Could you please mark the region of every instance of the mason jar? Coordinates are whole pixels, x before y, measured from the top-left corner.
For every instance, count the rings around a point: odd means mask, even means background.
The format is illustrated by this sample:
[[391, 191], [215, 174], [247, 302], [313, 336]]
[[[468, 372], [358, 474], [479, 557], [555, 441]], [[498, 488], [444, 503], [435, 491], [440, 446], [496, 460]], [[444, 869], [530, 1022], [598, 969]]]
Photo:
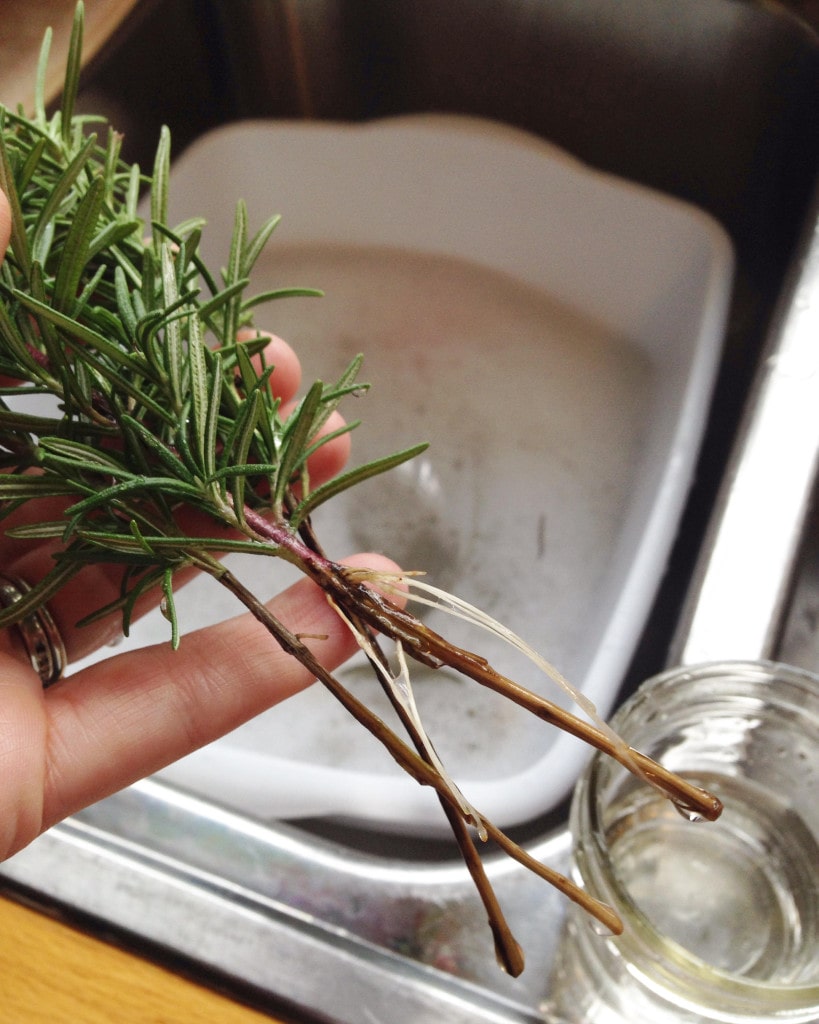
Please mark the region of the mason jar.
[[632, 746], [720, 797], [725, 809], [716, 822], [690, 821], [665, 797], [601, 753], [593, 757], [575, 790], [570, 821], [574, 842], [573, 871], [578, 883], [618, 911], [625, 927], [621, 936], [605, 935], [574, 905], [567, 919], [551, 983], [550, 1015], [572, 1024], [669, 1024], [719, 1021], [739, 1024], [819, 1021], [819, 680], [810, 674], [772, 663], [721, 663], [669, 671], [645, 683], [614, 717], [611, 725]]

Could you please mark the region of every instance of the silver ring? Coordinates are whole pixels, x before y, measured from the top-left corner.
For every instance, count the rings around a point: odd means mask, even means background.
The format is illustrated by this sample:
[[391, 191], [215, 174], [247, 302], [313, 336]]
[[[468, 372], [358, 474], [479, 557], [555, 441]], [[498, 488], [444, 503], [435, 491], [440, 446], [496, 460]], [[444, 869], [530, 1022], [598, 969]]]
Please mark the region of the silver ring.
[[[52, 617], [44, 605], [15, 624], [34, 670], [39, 674], [44, 688], [53, 684], [60, 678], [67, 662], [65, 646], [60, 633]], [[20, 600], [31, 589], [30, 585], [18, 577], [0, 573], [0, 606], [7, 609]]]

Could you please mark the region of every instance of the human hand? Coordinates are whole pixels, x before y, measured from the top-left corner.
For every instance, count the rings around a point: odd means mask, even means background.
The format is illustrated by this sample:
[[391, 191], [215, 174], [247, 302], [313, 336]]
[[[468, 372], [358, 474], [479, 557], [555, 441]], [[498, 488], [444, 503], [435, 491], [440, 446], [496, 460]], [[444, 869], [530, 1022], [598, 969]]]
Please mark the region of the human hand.
[[[185, 636], [177, 652], [168, 643], [111, 656], [44, 690], [14, 626], [0, 631], [0, 860], [16, 852], [61, 818], [151, 773], [220, 736], [313, 682], [310, 674], [294, 659], [274, 646], [268, 633], [248, 614]], [[79, 629], [73, 624], [84, 615], [115, 597], [119, 590], [118, 573], [105, 565], [91, 565], [69, 583], [50, 604], [50, 611], [63, 638], [70, 662], [111, 641], [120, 629], [118, 616]], [[320, 661], [331, 671], [354, 652], [357, 644], [313, 582], [301, 580], [268, 603], [271, 610], [293, 633], [324, 638], [307, 641]], [[41, 578], [52, 565], [53, 546], [45, 542], [25, 542], [0, 535], [0, 572], [32, 582]], [[270, 384], [285, 403], [291, 401], [300, 384], [300, 365], [294, 352], [280, 339], [271, 336], [266, 357], [276, 368]], [[340, 471], [348, 456], [349, 435], [344, 435], [319, 448], [310, 464], [311, 479], [318, 483]], [[13, 518], [14, 526], [36, 517], [51, 519], [59, 512], [52, 501], [28, 504]], [[9, 242], [9, 213], [6, 198], [0, 191], [0, 262]], [[395, 565], [378, 555], [358, 555], [349, 563], [393, 570]], [[139, 603], [135, 614], [144, 614], [160, 600], [158, 594]], [[341, 424], [337, 418], [323, 428], [331, 432]]]

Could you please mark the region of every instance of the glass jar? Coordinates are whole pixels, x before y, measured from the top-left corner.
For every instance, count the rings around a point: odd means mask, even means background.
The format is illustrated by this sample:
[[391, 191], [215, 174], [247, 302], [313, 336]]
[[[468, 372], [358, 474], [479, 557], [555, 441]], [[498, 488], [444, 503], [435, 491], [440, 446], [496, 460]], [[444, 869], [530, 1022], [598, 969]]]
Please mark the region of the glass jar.
[[571, 812], [575, 880], [617, 910], [625, 926], [622, 936], [603, 936], [577, 906], [570, 908], [550, 988], [553, 995], [548, 1011], [565, 1021], [587, 1024], [669, 1024], [718, 1021], [724, 1022], [819, 1021], [819, 678], [772, 663], [722, 663], [669, 671], [644, 684], [617, 714], [611, 724], [629, 744], [719, 796], [726, 807], [717, 822], [690, 822], [662, 795], [609, 758], [595, 754], [576, 789]]

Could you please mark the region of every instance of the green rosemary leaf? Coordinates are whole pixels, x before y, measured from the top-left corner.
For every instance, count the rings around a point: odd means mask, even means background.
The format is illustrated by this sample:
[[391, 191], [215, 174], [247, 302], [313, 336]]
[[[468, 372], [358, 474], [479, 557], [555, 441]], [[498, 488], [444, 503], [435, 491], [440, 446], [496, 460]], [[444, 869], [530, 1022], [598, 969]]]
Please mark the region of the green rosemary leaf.
[[[69, 194], [74, 188], [81, 173], [86, 170], [89, 156], [96, 146], [96, 136], [92, 135], [70, 162], [51, 189], [37, 219], [31, 239], [31, 258], [45, 264], [54, 228], [54, 221]], [[101, 191], [105, 191], [103, 182]]]
[[[244, 201], [238, 201], [236, 208], [228, 265], [224, 275], [224, 283], [229, 288], [237, 282], [246, 276], [243, 269], [243, 257], [247, 234], [247, 209]], [[241, 305], [240, 297], [234, 296], [232, 300], [225, 305], [223, 323], [223, 337], [232, 339], [236, 336], [239, 326], [239, 316]]]
[[352, 393], [353, 387], [365, 391], [369, 389], [369, 385], [358, 381], [358, 375], [363, 364], [364, 358], [362, 354], [358, 354], [352, 358], [335, 385], [334, 392], [340, 394]]
[[[21, 432], [29, 432], [37, 435], [58, 434], [65, 420], [51, 417], [37, 415], [0, 407], [0, 427], [15, 429]], [[39, 389], [31, 388], [9, 387], [2, 389], [4, 393], [10, 393], [18, 397], [22, 394], [37, 394]]]
[[321, 504], [342, 492], [364, 481], [389, 470], [420, 455], [429, 445], [420, 444], [410, 448], [379, 459], [337, 476], [314, 490], [300, 502], [291, 518], [291, 524], [296, 528]]
[[[96, 293], [108, 268], [104, 265], [97, 268], [94, 274], [90, 277], [77, 297], [74, 310], [74, 317], [80, 317], [84, 312], [84, 307]], [[105, 309], [100, 309], [95, 316], [99, 328], [100, 320], [104, 319], [108, 331], [112, 330], [112, 323], [116, 318]], [[118, 326], [113, 331], [118, 334], [122, 334]]]
[[[133, 518], [128, 524], [120, 523], [123, 528], [118, 532], [82, 527], [76, 531], [77, 541], [72, 548], [72, 558], [79, 562], [93, 562], [103, 553], [113, 556], [114, 561], [155, 570], [152, 584], [158, 581], [168, 567], [181, 568], [195, 563], [201, 565], [209, 561], [209, 556], [201, 556], [199, 540], [184, 536], [167, 536], [163, 534], [146, 534]], [[220, 550], [218, 539], [204, 540], [202, 549]], [[127, 582], [123, 580], [123, 594], [127, 588]], [[227, 544], [234, 545], [234, 540], [225, 540]], [[245, 551], [250, 544], [245, 543]], [[83, 545], [89, 545], [93, 551]]]
[[114, 274], [116, 299], [117, 303], [117, 313], [125, 328], [127, 336], [132, 340], [135, 336], [139, 317], [135, 310], [125, 272], [122, 266], [116, 266]]
[[[145, 357], [158, 374], [159, 382], [167, 377], [165, 345], [157, 341], [159, 333], [171, 321], [186, 317], [188, 313], [186, 307], [188, 303], [195, 300], [195, 295], [185, 295], [178, 298], [171, 307], [147, 310], [137, 323], [136, 336], [137, 347], [144, 353]], [[138, 303], [141, 307], [143, 301], [138, 292], [133, 292], [131, 297], [136, 309]], [[181, 392], [177, 397], [181, 400]]]
[[283, 287], [256, 294], [242, 303], [240, 312], [245, 313], [261, 304], [280, 299], [296, 297], [312, 297], [321, 298], [325, 295], [321, 290], [303, 287]]
[[[44, 320], [37, 319], [36, 330], [39, 335], [39, 346], [29, 342], [34, 349], [45, 350], [45, 363], [41, 367], [38, 373], [38, 378], [44, 382], [60, 374], [60, 368], [64, 360], [53, 325], [49, 320]], [[42, 305], [48, 305], [49, 301], [42, 265], [36, 260], [32, 262], [29, 283], [30, 294], [32, 299], [37, 301]]]
[[259, 378], [259, 374], [253, 364], [250, 357], [250, 353], [246, 344], [241, 344], [236, 346], [236, 358], [242, 386], [247, 396], [256, 388]]
[[[130, 255], [126, 253], [121, 245], [112, 245], [108, 254], [117, 267], [121, 267], [131, 285], [136, 289], [142, 288], [142, 272], [137, 269], [131, 256], [135, 256], [141, 262], [144, 257], [144, 250], [140, 242], [139, 246], [132, 245], [133, 250]], [[133, 221], [137, 226], [134, 231], [141, 235], [142, 223], [138, 218]]]
[[[225, 437], [222, 458], [227, 465], [214, 475], [218, 477], [221, 472], [230, 484], [234, 510], [242, 525], [245, 494], [246, 477], [244, 473], [232, 473], [233, 468], [245, 464], [254, 441], [257, 426], [262, 410], [262, 401], [260, 393], [254, 391], [245, 401], [238, 403], [233, 424]], [[226, 394], [230, 395], [230, 389], [225, 389]]]
[[147, 573], [134, 585], [121, 603], [122, 615], [122, 632], [125, 637], [130, 636], [130, 626], [137, 602], [141, 597], [160, 583], [164, 576], [164, 568], [159, 570]]
[[332, 389], [326, 390], [324, 394], [324, 402], [321, 410], [315, 421], [311, 437], [315, 435], [327, 421], [332, 413], [336, 410], [341, 400], [349, 394], [358, 394], [368, 390], [369, 384], [358, 382], [357, 378], [363, 362], [363, 356], [359, 354], [354, 357], [347, 366]]
[[64, 387], [64, 394], [68, 397], [70, 389], [70, 400], [75, 403], [78, 409], [92, 410], [96, 404], [95, 391], [96, 378], [87, 365], [81, 361], [77, 361], [72, 368], [72, 372], [65, 374], [67, 381]]
[[136, 454], [139, 450], [144, 454], [143, 464], [146, 468], [154, 459], [158, 459], [162, 467], [174, 477], [192, 486], [197, 482], [195, 476], [175, 452], [171, 451], [165, 442], [135, 418], [123, 412], [119, 420], [128, 450]]
[[64, 247], [55, 282], [52, 300], [54, 308], [60, 312], [69, 313], [75, 308], [77, 289], [89, 257], [90, 244], [96, 230], [104, 198], [105, 184], [101, 177], [96, 177], [76, 209]]
[[266, 246], [273, 232], [281, 221], [281, 215], [274, 215], [264, 222], [253, 237], [247, 244], [243, 256], [243, 276], [249, 276], [253, 267]]
[[5, 531], [6, 536], [16, 539], [57, 539], [63, 536], [66, 524], [64, 520], [36, 523], [10, 528]]
[[[160, 132], [160, 137], [155, 158], [151, 192], [151, 220], [154, 225], [165, 225], [167, 221], [171, 138], [169, 129], [164, 125]], [[154, 226], [153, 231], [153, 239], [154, 247], [158, 250], [161, 244], [161, 232]]]
[[211, 378], [208, 371], [208, 362], [205, 345], [201, 335], [201, 328], [197, 317], [191, 316], [189, 320], [188, 362], [189, 378], [188, 382], [191, 398], [192, 424], [194, 433], [196, 451], [203, 478], [210, 478], [215, 468], [215, 451], [208, 446], [211, 441], [215, 447], [215, 422], [211, 423], [211, 387], [217, 390], [217, 402], [221, 389], [221, 379]]
[[49, 572], [12, 604], [4, 608], [0, 608], [0, 628], [15, 624], [35, 612], [52, 598], [78, 572], [79, 567], [71, 563], [70, 559], [61, 557], [56, 562]]
[[318, 449], [344, 435], [350, 433], [361, 425], [361, 420], [356, 420], [345, 424], [336, 430], [324, 434], [305, 449], [305, 461], [308, 461], [311, 457]]
[[225, 360], [225, 367], [233, 368], [236, 363], [236, 351], [239, 347], [244, 350], [246, 354], [250, 356], [263, 354], [269, 345], [269, 336], [258, 331], [251, 335], [243, 336], [239, 342], [235, 339], [220, 345], [220, 351]]
[[67, 147], [71, 144], [73, 124], [73, 115], [79, 83], [82, 61], [82, 48], [84, 13], [82, 1], [76, 5], [69, 48], [65, 78], [61, 103], [61, 123], [63, 144]]
[[[78, 539], [114, 549], [121, 555], [135, 554], [137, 550], [144, 551], [155, 560], [157, 555], [167, 552], [169, 555], [184, 552], [187, 561], [199, 563], [201, 552], [214, 552], [218, 554], [240, 553], [259, 554], [275, 558], [280, 557], [279, 548], [274, 544], [248, 537], [240, 539], [225, 536], [192, 538], [185, 535], [153, 535], [140, 532], [140, 539], [144, 541], [144, 546], [132, 537], [129, 538], [122, 534], [84, 529], [77, 530]], [[81, 548], [75, 557], [83, 557]]]
[[159, 277], [159, 268], [156, 256], [159, 249], [152, 250], [150, 247], [146, 247], [142, 255], [140, 284], [141, 292], [141, 299], [145, 307], [146, 315], [159, 312], [155, 305], [155, 297], [157, 293], [157, 281]]
[[225, 437], [224, 458], [228, 464], [227, 468], [238, 465], [243, 465], [248, 461], [248, 457], [262, 410], [262, 398], [260, 393], [254, 390], [240, 405], [235, 418], [232, 430]]
[[[91, 562], [104, 561], [113, 564], [123, 565], [126, 572], [145, 567], [142, 560], [126, 553], [114, 552], [106, 552], [98, 548], [82, 553]], [[127, 590], [115, 599], [79, 619], [76, 624], [78, 628], [86, 626], [105, 618], [116, 612], [122, 612], [124, 605], [130, 601], [130, 592]], [[122, 627], [123, 635], [127, 637], [129, 633], [130, 622], [133, 612], [131, 611], [127, 619], [124, 613], [122, 617]], [[147, 590], [156, 583], [158, 579], [154, 578], [148, 580], [142, 590]], [[138, 592], [134, 599], [140, 596]]]
[[50, 53], [53, 32], [50, 26], [46, 28], [40, 50], [35, 84], [34, 105], [34, 117], [37, 124], [44, 128], [47, 121], [45, 103], [45, 98], [47, 75], [47, 70]]
[[180, 640], [179, 625], [173, 591], [173, 569], [166, 567], [162, 581], [163, 600], [160, 606], [162, 614], [171, 623], [171, 645], [174, 650], [178, 649]]
[[50, 474], [46, 475], [3, 473], [0, 477], [0, 501], [9, 501], [23, 499], [27, 500], [76, 495], [77, 489], [74, 485]]
[[30, 152], [22, 166], [18, 175], [18, 189], [23, 192], [28, 186], [43, 156], [48, 140], [42, 137], [38, 142], [33, 145]]
[[167, 236], [171, 238], [181, 245], [183, 240], [187, 240], [190, 244], [191, 252], [195, 252], [198, 248], [202, 233], [207, 223], [206, 219], [201, 217], [191, 217], [177, 224], [172, 230], [167, 228], [164, 229]]
[[213, 480], [216, 469], [221, 402], [223, 386], [223, 378], [221, 370], [221, 358], [219, 353], [211, 353], [200, 339], [202, 351], [206, 356], [205, 360], [210, 388], [204, 423], [205, 428], [200, 455], [207, 482]]
[[138, 476], [131, 479], [96, 490], [86, 498], [66, 509], [66, 513], [71, 515], [76, 524], [80, 518], [97, 509], [114, 506], [120, 503], [122, 499], [134, 495], [138, 498], [151, 488], [161, 490], [164, 498], [186, 499], [194, 505], [202, 504], [201, 489], [169, 476]]
[[[137, 323], [145, 319], [148, 315], [142, 293], [137, 287], [130, 291], [130, 299], [133, 306], [134, 313], [137, 318]], [[124, 271], [127, 276], [127, 270]]]
[[117, 187], [123, 136], [108, 125], [108, 140], [105, 155], [103, 176], [106, 184], [106, 201], [110, 203], [116, 200]]
[[106, 251], [132, 236], [140, 228], [140, 221], [135, 218], [121, 218], [104, 226], [91, 241], [88, 251], [89, 260]]
[[140, 169], [138, 164], [133, 164], [129, 170], [128, 185], [125, 200], [125, 215], [130, 219], [138, 220], [137, 215], [137, 209], [139, 201], [141, 181]]
[[247, 278], [242, 278], [230, 285], [224, 288], [199, 307], [198, 314], [203, 321], [208, 321], [212, 318], [214, 313], [224, 309], [228, 302], [232, 301], [237, 295], [241, 295], [249, 282]]
[[6, 141], [6, 129], [7, 111], [0, 107], [0, 187], [7, 197], [11, 213], [11, 253], [21, 269], [23, 276], [27, 278], [30, 273], [31, 259], [27, 234], [10, 153]]
[[286, 488], [290, 485], [292, 478], [304, 462], [304, 451], [313, 434], [316, 415], [320, 407], [324, 389], [322, 382], [318, 381], [313, 384], [288, 423], [273, 499], [274, 510], [278, 513], [281, 509]]
[[190, 431], [191, 421], [191, 399], [189, 395], [178, 417], [178, 424], [173, 436], [173, 443], [179, 457], [193, 475], [195, 481], [198, 485], [202, 485], [203, 477], [201, 462], [195, 455], [191, 445]]
[[231, 462], [230, 465], [214, 472], [207, 482], [213, 482], [232, 478], [234, 475], [246, 477], [251, 476], [267, 476], [275, 474], [280, 466], [276, 463], [261, 463], [253, 462], [241, 464]]
[[[184, 354], [181, 321], [176, 317], [163, 317], [162, 321], [165, 327], [162, 350], [164, 354], [164, 363], [171, 389], [172, 410], [178, 412], [184, 402], [183, 383]], [[173, 309], [179, 300], [179, 296], [173, 255], [168, 244], [163, 242], [160, 253], [163, 295], [166, 308]]]
[[225, 283], [229, 285], [244, 276], [244, 256], [248, 226], [248, 217], [246, 203], [240, 199], [236, 206], [230, 253]]
[[[126, 550], [120, 550], [108, 546], [108, 540], [101, 533], [99, 547], [95, 542], [92, 535], [88, 540], [87, 546], [77, 548], [71, 555], [72, 561], [80, 567], [88, 565], [105, 564], [124, 566], [125, 571], [146, 570], [153, 568], [156, 563], [156, 554], [148, 555]], [[122, 607], [123, 598], [118, 598], [109, 605], [99, 608], [76, 623], [79, 627]], [[87, 539], [81, 531], [77, 531], [76, 537], [81, 540]]]
[[40, 448], [44, 451], [69, 461], [75, 460], [96, 470], [103, 470], [108, 473], [127, 475], [132, 475], [124, 464], [115, 453], [68, 438], [56, 436], [42, 436], [40, 440]]
[[[210, 291], [213, 296], [219, 292], [219, 288], [213, 276], [196, 251], [191, 254], [191, 262]], [[171, 241], [176, 245], [181, 245], [182, 239], [179, 229], [172, 230], [167, 225], [154, 221], [151, 229], [158, 235]], [[180, 227], [185, 229], [188, 223], [192, 223], [196, 226], [203, 226], [204, 222], [200, 218], [189, 222], [185, 222]]]
[[147, 477], [137, 476], [108, 487], [97, 490], [81, 501], [70, 506], [65, 512], [75, 519], [99, 508], [116, 503], [121, 499], [133, 494], [138, 496], [152, 489], [160, 490], [166, 498], [173, 496], [180, 499], [187, 499], [195, 504], [201, 503], [201, 489], [175, 478], [165, 477]]
[[[125, 370], [133, 370], [135, 355], [123, 351], [94, 329], [53, 308], [17, 288], [13, 294], [20, 303], [47, 323], [53, 324], [67, 335], [98, 351], [113, 364]], [[139, 365], [140, 372], [149, 373], [149, 367], [143, 360]], [[168, 414], [163, 411], [163, 416], [167, 418]]]
[[20, 333], [18, 327], [14, 322], [9, 314], [5, 301], [0, 301], [0, 339], [8, 350], [8, 354], [15, 365], [9, 368], [14, 369], [16, 373], [9, 373], [9, 376], [16, 376], [20, 379], [39, 379], [42, 369]]
[[154, 557], [154, 551], [150, 544], [145, 539], [142, 533], [137, 520], [133, 517], [128, 524], [131, 537], [135, 540], [139, 547], [148, 557]]
[[[168, 409], [166, 403], [156, 401], [146, 389], [140, 386], [143, 367], [141, 363], [137, 366], [132, 365], [131, 370], [137, 369], [136, 380], [124, 375], [116, 366], [112, 366], [97, 356], [92, 350], [82, 349], [75, 352], [75, 364], [83, 362], [99, 375], [100, 380], [105, 380], [111, 387], [112, 410], [115, 404], [125, 404], [136, 413], [146, 413], [167, 424], [174, 423], [172, 414]], [[104, 412], [97, 413], [98, 420], [104, 424], [108, 418]], [[89, 408], [86, 413], [89, 417], [95, 411]]]

